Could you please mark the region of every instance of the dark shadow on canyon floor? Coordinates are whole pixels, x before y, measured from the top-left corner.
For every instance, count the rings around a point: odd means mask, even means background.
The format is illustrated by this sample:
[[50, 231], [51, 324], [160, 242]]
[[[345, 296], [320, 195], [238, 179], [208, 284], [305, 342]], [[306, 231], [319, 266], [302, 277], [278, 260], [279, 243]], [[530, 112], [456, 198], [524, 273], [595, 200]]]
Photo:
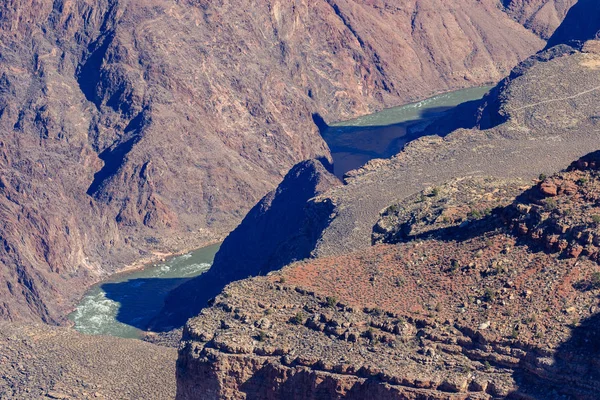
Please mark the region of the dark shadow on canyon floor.
[[115, 283], [106, 283], [101, 286], [102, 290], [106, 292], [106, 297], [121, 304], [116, 317], [117, 321], [140, 329], [145, 330], [149, 322], [153, 318], [160, 312], [163, 307], [165, 299], [168, 293], [190, 279], [191, 278], [141, 278]]

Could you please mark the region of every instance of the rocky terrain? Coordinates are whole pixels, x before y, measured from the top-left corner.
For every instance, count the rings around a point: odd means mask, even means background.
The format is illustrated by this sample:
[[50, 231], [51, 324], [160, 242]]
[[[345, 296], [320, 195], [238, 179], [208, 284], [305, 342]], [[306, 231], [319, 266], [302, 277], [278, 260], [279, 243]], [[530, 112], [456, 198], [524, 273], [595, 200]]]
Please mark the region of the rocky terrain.
[[0, 248], [0, 317], [7, 320], [36, 320], [54, 324], [64, 323], [66, 314], [87, 286], [131, 263], [191, 249], [220, 238], [233, 229], [255, 202], [275, 187], [293, 165], [305, 159], [329, 156], [312, 118], [317, 115], [329, 123], [441, 92], [499, 80], [517, 63], [544, 46], [544, 41], [507, 16], [493, 0], [410, 0], [399, 5], [392, 1], [332, 0], [282, 2], [274, 0], [256, 2], [164, 0], [60, 0], [54, 1], [10, 0], [0, 4], [0, 235], [3, 244]]
[[[600, 289], [598, 200], [600, 153], [590, 151], [600, 148], [599, 132], [600, 42], [589, 39], [591, 30], [582, 30], [520, 64], [480, 102], [469, 105], [475, 114], [461, 121], [462, 129], [448, 128], [457, 121], [439, 121], [430, 135], [413, 141], [391, 160], [376, 160], [346, 175], [343, 186], [335, 186], [289, 212], [302, 216], [308, 204], [328, 201], [334, 207], [309, 257], [271, 274], [230, 284], [185, 326], [178, 361], [178, 398], [241, 398], [355, 398], [464, 399], [468, 398], [595, 399], [600, 388], [600, 376], [596, 373], [598, 349], [598, 297]], [[588, 10], [582, 24], [600, 21], [596, 3], [578, 2], [577, 13]], [[254, 240], [265, 232], [251, 230], [246, 235]], [[226, 270], [227, 264], [216, 262], [212, 269]], [[245, 238], [236, 238], [237, 246], [245, 246]], [[571, 11], [564, 23], [573, 23]], [[266, 255], [273, 250], [266, 241]]]
[[[328, 202], [334, 205], [328, 224], [324, 228], [310, 253], [316, 257], [342, 255], [371, 246], [371, 232], [378, 219], [381, 210], [427, 187], [438, 185], [460, 176], [490, 176], [506, 179], [531, 179], [566, 167], [575, 159], [599, 147], [598, 98], [600, 50], [596, 41], [589, 41], [580, 51], [568, 46], [562, 45], [538, 54], [520, 65], [480, 103], [474, 129], [458, 129], [444, 136], [427, 136], [409, 143], [401, 153], [389, 160], [373, 160], [364, 167], [346, 175], [344, 186], [336, 186], [311, 201], [321, 203]], [[220, 255], [213, 266], [213, 270], [227, 270], [228, 264], [219, 262]], [[288, 207], [288, 213], [304, 214], [304, 204], [294, 209]], [[172, 313], [176, 306], [167, 304], [165, 315]], [[261, 230], [246, 235], [254, 238], [263, 235]], [[236, 241], [236, 247], [245, 246], [243, 238]], [[262, 249], [267, 255], [272, 249], [266, 244]], [[190, 290], [190, 285], [180, 290]]]
[[[582, 0], [567, 13], [568, 1], [414, 0], [403, 2], [341, 0], [249, 3], [151, 0], [51, 1], [14, 0], [0, 5], [0, 211], [1, 265], [0, 316], [13, 322], [0, 324], [0, 398], [174, 398], [239, 399], [299, 398], [484, 399], [501, 397], [594, 399], [600, 389], [598, 311], [600, 288], [600, 155], [588, 151], [598, 148], [600, 64], [596, 4]], [[127, 264], [188, 249], [217, 239], [233, 229], [253, 203], [271, 189], [226, 240], [210, 272], [175, 291], [153, 327], [166, 331], [199, 312], [185, 327], [175, 369], [175, 349], [134, 340], [84, 336], [67, 329], [14, 323], [23, 319], [59, 324], [86, 287]], [[431, 127], [434, 135], [416, 140], [391, 160], [376, 160], [346, 176], [343, 184], [331, 174], [327, 149], [316, 126], [449, 90], [496, 81], [545, 42], [550, 37], [547, 49], [522, 63], [461, 121], [450, 121], [457, 113]], [[174, 331], [147, 340], [169, 345], [178, 333]]]
[[23, 325], [0, 323], [0, 399], [11, 399], [172, 399], [175, 395], [175, 365], [176, 353], [175, 349], [156, 346], [136, 340], [121, 339], [112, 337], [90, 336], [81, 335], [67, 328], [57, 328], [44, 325]]
[[530, 188], [521, 181], [486, 178], [466, 178], [429, 188], [386, 209], [374, 230], [375, 246], [336, 257], [323, 257], [293, 264], [274, 274], [230, 284], [211, 306], [186, 325], [178, 362], [178, 399], [207, 399], [300, 398], [457, 399], [519, 398], [524, 399], [595, 399], [600, 388], [596, 362], [600, 351], [597, 317], [600, 288], [600, 267], [597, 261], [600, 226], [599, 190], [600, 186], [600, 152], [595, 152], [572, 164], [566, 171], [540, 180]]
[[562, 22], [570, 8], [579, 1], [577, 0], [503, 0], [502, 2], [506, 12], [516, 20], [537, 34], [544, 39], [549, 39]]
[[[323, 230], [327, 225], [334, 206], [330, 201], [312, 201], [311, 199], [342, 183], [318, 160], [308, 160], [293, 167], [279, 186], [263, 198], [248, 214], [241, 223], [224, 241], [215, 257], [215, 263], [227, 267], [212, 268], [205, 273], [183, 284], [167, 297], [165, 308], [168, 312], [158, 316], [151, 324], [150, 330], [162, 332], [183, 326], [189, 317], [196, 314], [230, 282], [257, 275], [263, 275], [280, 268], [294, 261], [303, 259], [309, 256]], [[302, 213], [290, 213], [289, 209], [301, 209]], [[324, 164], [330, 169], [329, 163], [325, 159]]]

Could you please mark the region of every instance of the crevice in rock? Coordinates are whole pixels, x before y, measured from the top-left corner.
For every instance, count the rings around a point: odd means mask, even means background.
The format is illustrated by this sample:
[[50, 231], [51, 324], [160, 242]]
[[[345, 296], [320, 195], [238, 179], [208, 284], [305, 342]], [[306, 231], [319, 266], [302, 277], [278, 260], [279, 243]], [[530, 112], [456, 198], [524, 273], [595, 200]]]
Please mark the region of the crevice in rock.
[[86, 193], [91, 196], [95, 196], [100, 189], [107, 180], [118, 172], [126, 157], [132, 149], [134, 145], [140, 141], [143, 136], [142, 131], [147, 122], [146, 113], [148, 109], [144, 109], [133, 118], [124, 129], [124, 139], [110, 146], [99, 154], [99, 158], [104, 161], [104, 165], [94, 176], [94, 178]]
[[120, 143], [105, 150], [99, 154], [99, 158], [104, 161], [104, 166], [94, 175], [94, 179], [87, 191], [87, 195], [94, 196], [106, 181], [118, 171], [126, 157], [133, 147], [141, 138], [141, 136], [135, 136], [121, 143]]
[[76, 71], [75, 77], [82, 92], [88, 101], [92, 102], [99, 108], [101, 101], [96, 90], [101, 78], [101, 67], [108, 50], [115, 37], [114, 26], [112, 29], [108, 27], [114, 20], [118, 4], [118, 0], [110, 0], [99, 31], [100, 35], [88, 45], [87, 52], [87, 57], [83, 57]]
[[79, 66], [76, 76], [80, 89], [88, 101], [94, 103], [99, 108], [101, 104], [101, 100], [96, 90], [101, 78], [101, 67], [110, 45], [114, 39], [114, 32], [110, 32], [99, 38], [89, 46], [90, 55], [83, 64]]
[[346, 27], [357, 40], [362, 48], [364, 48], [365, 44], [363, 40], [351, 24], [347, 18], [341, 11], [336, 3], [332, 0], [328, 0], [328, 4], [331, 6], [335, 13], [340, 19]]

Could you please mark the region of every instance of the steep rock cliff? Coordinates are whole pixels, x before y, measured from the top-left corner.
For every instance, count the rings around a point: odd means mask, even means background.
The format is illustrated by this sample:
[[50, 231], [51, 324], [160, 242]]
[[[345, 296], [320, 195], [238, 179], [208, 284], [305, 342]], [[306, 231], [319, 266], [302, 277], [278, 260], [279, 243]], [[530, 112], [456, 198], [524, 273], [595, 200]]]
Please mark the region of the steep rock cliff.
[[252, 276], [263, 275], [280, 268], [294, 261], [309, 257], [324, 228], [328, 225], [334, 206], [329, 200], [320, 201], [313, 198], [342, 183], [317, 160], [308, 160], [300, 163], [293, 167], [278, 187], [263, 198], [248, 214], [241, 223], [223, 242], [210, 270], [204, 274], [184, 284], [169, 294], [162, 314], [152, 322], [151, 329], [160, 331], [183, 326], [187, 319], [195, 315], [229, 283]]
[[600, 5], [597, 1], [591, 0], [579, 0], [569, 11], [561, 25], [548, 40], [547, 47], [551, 47], [561, 43], [566, 43], [577, 42], [582, 43], [590, 39], [600, 38], [600, 28], [599, 24], [600, 16]]
[[505, 11], [523, 25], [537, 34], [545, 40], [549, 39], [561, 23], [569, 10], [578, 0], [502, 0]]

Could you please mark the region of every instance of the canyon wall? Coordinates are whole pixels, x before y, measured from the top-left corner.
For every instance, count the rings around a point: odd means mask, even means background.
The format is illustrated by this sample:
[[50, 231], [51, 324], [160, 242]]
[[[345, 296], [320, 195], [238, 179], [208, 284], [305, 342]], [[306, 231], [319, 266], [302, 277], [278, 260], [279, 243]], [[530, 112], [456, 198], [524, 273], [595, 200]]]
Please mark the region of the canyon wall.
[[502, 3], [506, 12], [516, 20], [545, 40], [549, 39], [561, 23], [569, 10], [578, 0], [503, 0]]
[[0, 4], [0, 208], [2, 215], [0, 257], [0, 316], [7, 320], [34, 319], [59, 324], [86, 286], [132, 262], [190, 249], [222, 237], [236, 226], [252, 205], [278, 184], [289, 168], [301, 160], [330, 155], [312, 120], [318, 113], [327, 121], [341, 120], [440, 92], [495, 81], [517, 63], [543, 46], [544, 42], [501, 12], [494, 2], [467, 0], [412, 0], [400, 6], [388, 1], [329, 0], [284, 2], [269, 0], [254, 2], [224, 1], [59, 0], [55, 1], [13, 0]]
[[[524, 61], [474, 108], [473, 127], [417, 139], [391, 160], [375, 160], [346, 176], [343, 186], [336, 186], [311, 200], [335, 205], [309, 259], [296, 262], [270, 274], [231, 283], [204, 309], [186, 324], [179, 352], [177, 374], [179, 399], [210, 398], [363, 398], [367, 392], [383, 399], [464, 399], [468, 398], [595, 399], [600, 386], [597, 372], [598, 298], [600, 287], [598, 210], [599, 164], [599, 133], [600, 41], [586, 39], [600, 31], [597, 4], [582, 2], [589, 12], [583, 20], [596, 25], [564, 40], [575, 47], [561, 43]], [[245, 235], [254, 241], [262, 232], [250, 231]], [[214, 268], [228, 268], [226, 264], [215, 263]], [[288, 212], [298, 213], [305, 204]]]

